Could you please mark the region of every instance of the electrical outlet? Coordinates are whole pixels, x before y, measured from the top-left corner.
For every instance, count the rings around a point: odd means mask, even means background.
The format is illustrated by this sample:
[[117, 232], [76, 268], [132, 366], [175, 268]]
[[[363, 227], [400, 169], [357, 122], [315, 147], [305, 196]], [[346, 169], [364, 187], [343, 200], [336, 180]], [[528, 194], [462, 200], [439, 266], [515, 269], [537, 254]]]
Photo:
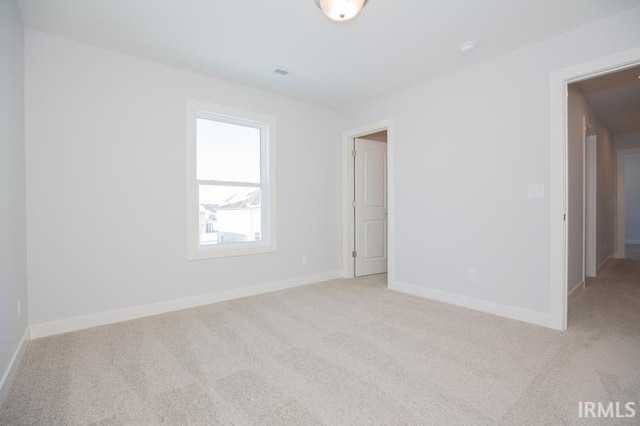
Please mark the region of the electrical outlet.
[[302, 263], [303, 265], [307, 265], [309, 262], [309, 256], [306, 254], [302, 256]]
[[469, 281], [476, 282], [478, 281], [478, 272], [476, 269], [472, 268], [471, 267], [468, 271], [468, 277]]
[[17, 301], [17, 319], [20, 319], [21, 317], [21, 301], [20, 297]]

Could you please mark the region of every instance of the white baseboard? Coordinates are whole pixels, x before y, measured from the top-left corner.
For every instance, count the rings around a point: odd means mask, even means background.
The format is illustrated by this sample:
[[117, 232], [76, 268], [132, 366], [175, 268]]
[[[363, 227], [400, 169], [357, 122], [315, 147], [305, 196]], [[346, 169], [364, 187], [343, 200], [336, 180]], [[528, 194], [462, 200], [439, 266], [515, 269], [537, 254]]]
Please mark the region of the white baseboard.
[[25, 344], [30, 338], [30, 330], [27, 328], [14, 353], [5, 372], [4, 373], [0, 382], [0, 406], [1, 408], [8, 395], [10, 386], [21, 363], [25, 348]]
[[613, 259], [613, 256], [609, 256], [602, 262], [597, 266], [597, 272], [600, 272], [603, 267], [604, 269], [604, 265], [605, 267], [607, 263]]
[[32, 325], [30, 329], [32, 339], [44, 337], [110, 324], [126, 321], [149, 316], [191, 308], [244, 297], [258, 295], [334, 279], [342, 277], [342, 271], [333, 271], [325, 273], [282, 281], [262, 284], [192, 297], [145, 305], [119, 310], [103, 312], [86, 316], [70, 318], [63, 320]]
[[629, 240], [625, 240], [625, 243], [628, 244], [633, 244], [635, 245], [640, 244], [640, 240], [630, 239]]
[[411, 284], [397, 282], [389, 283], [388, 288], [397, 291], [438, 301], [479, 311], [507, 318], [521, 321], [549, 328], [557, 329], [550, 314], [542, 313], [483, 300], [427, 288]]
[[567, 296], [568, 296], [569, 299], [572, 295], [575, 295], [580, 292], [577, 290], [583, 288], [584, 288], [585, 282], [585, 280], [583, 280], [583, 281], [574, 286], [571, 290], [570, 289]]

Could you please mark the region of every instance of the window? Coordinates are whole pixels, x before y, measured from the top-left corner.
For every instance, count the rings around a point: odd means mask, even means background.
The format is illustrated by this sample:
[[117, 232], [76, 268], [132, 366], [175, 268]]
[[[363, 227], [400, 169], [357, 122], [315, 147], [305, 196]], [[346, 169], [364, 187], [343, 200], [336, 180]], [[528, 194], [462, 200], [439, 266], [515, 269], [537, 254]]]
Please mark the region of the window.
[[229, 109], [189, 99], [188, 105], [187, 164], [188, 200], [188, 259], [197, 259], [254, 254], [276, 251], [275, 216], [274, 123], [271, 117]]

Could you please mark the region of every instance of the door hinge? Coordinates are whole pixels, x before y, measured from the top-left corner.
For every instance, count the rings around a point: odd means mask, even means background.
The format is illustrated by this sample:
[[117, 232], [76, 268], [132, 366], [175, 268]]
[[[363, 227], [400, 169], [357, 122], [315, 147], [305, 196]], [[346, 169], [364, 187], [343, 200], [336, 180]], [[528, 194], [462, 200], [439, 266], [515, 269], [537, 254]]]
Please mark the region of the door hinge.
[[566, 221], [566, 214], [564, 214], [563, 217], [563, 221]]
[[357, 152], [354, 148], [352, 151], [352, 157], [355, 158], [356, 158], [357, 154]]
[[352, 251], [352, 257], [355, 258], [357, 257], [357, 251], [353, 250], [355, 251]]
[[355, 207], [353, 208], [357, 207], [357, 205], [356, 200], [353, 200], [352, 203], [352, 207]]

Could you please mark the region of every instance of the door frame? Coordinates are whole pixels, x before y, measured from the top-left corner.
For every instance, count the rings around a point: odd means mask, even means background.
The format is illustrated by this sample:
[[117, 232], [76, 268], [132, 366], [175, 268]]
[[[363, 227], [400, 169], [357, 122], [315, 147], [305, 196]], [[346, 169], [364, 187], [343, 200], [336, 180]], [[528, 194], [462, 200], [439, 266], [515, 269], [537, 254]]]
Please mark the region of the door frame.
[[[352, 159], [354, 166], [354, 206], [352, 210], [354, 214], [354, 247], [357, 254], [353, 259], [355, 269], [354, 276], [359, 277], [376, 274], [387, 273], [388, 267], [388, 215], [387, 146], [386, 137], [384, 141], [370, 139], [368, 135], [354, 139], [353, 149], [358, 155]], [[370, 206], [366, 203], [366, 194], [371, 176], [366, 172], [368, 154], [369, 150], [379, 154], [383, 155], [382, 182], [382, 196], [383, 208]], [[377, 220], [383, 220], [382, 238], [383, 252], [382, 258], [368, 258], [368, 243], [365, 217], [372, 219], [371, 213], [375, 211]]]
[[597, 133], [589, 135], [587, 131], [588, 129], [585, 116], [584, 150], [583, 155], [583, 222], [584, 226], [583, 235], [583, 275], [582, 279], [584, 285], [587, 277], [595, 277], [597, 273], [597, 164]]
[[555, 71], [550, 74], [550, 171], [549, 176], [550, 212], [549, 230], [550, 240], [549, 252], [550, 292], [550, 327], [560, 330], [567, 330], [568, 286], [567, 268], [568, 256], [567, 232], [568, 178], [567, 96], [568, 84], [640, 65], [640, 48], [635, 48], [585, 63]]
[[618, 150], [616, 156], [616, 230], [616, 258], [624, 259], [626, 256], [626, 207], [625, 184], [624, 172], [625, 166], [625, 158], [627, 154], [631, 154], [640, 153], [640, 148], [628, 148], [626, 149]]
[[382, 131], [387, 131], [387, 201], [388, 205], [387, 230], [387, 254], [388, 258], [387, 273], [387, 284], [394, 282], [395, 265], [394, 250], [394, 195], [394, 135], [394, 120], [388, 119], [343, 132], [343, 148], [342, 152], [343, 162], [343, 257], [343, 266], [342, 277], [347, 278], [354, 278], [355, 271], [352, 253], [354, 249], [354, 213], [352, 203], [354, 195], [354, 168], [352, 152], [354, 148], [354, 139]]

